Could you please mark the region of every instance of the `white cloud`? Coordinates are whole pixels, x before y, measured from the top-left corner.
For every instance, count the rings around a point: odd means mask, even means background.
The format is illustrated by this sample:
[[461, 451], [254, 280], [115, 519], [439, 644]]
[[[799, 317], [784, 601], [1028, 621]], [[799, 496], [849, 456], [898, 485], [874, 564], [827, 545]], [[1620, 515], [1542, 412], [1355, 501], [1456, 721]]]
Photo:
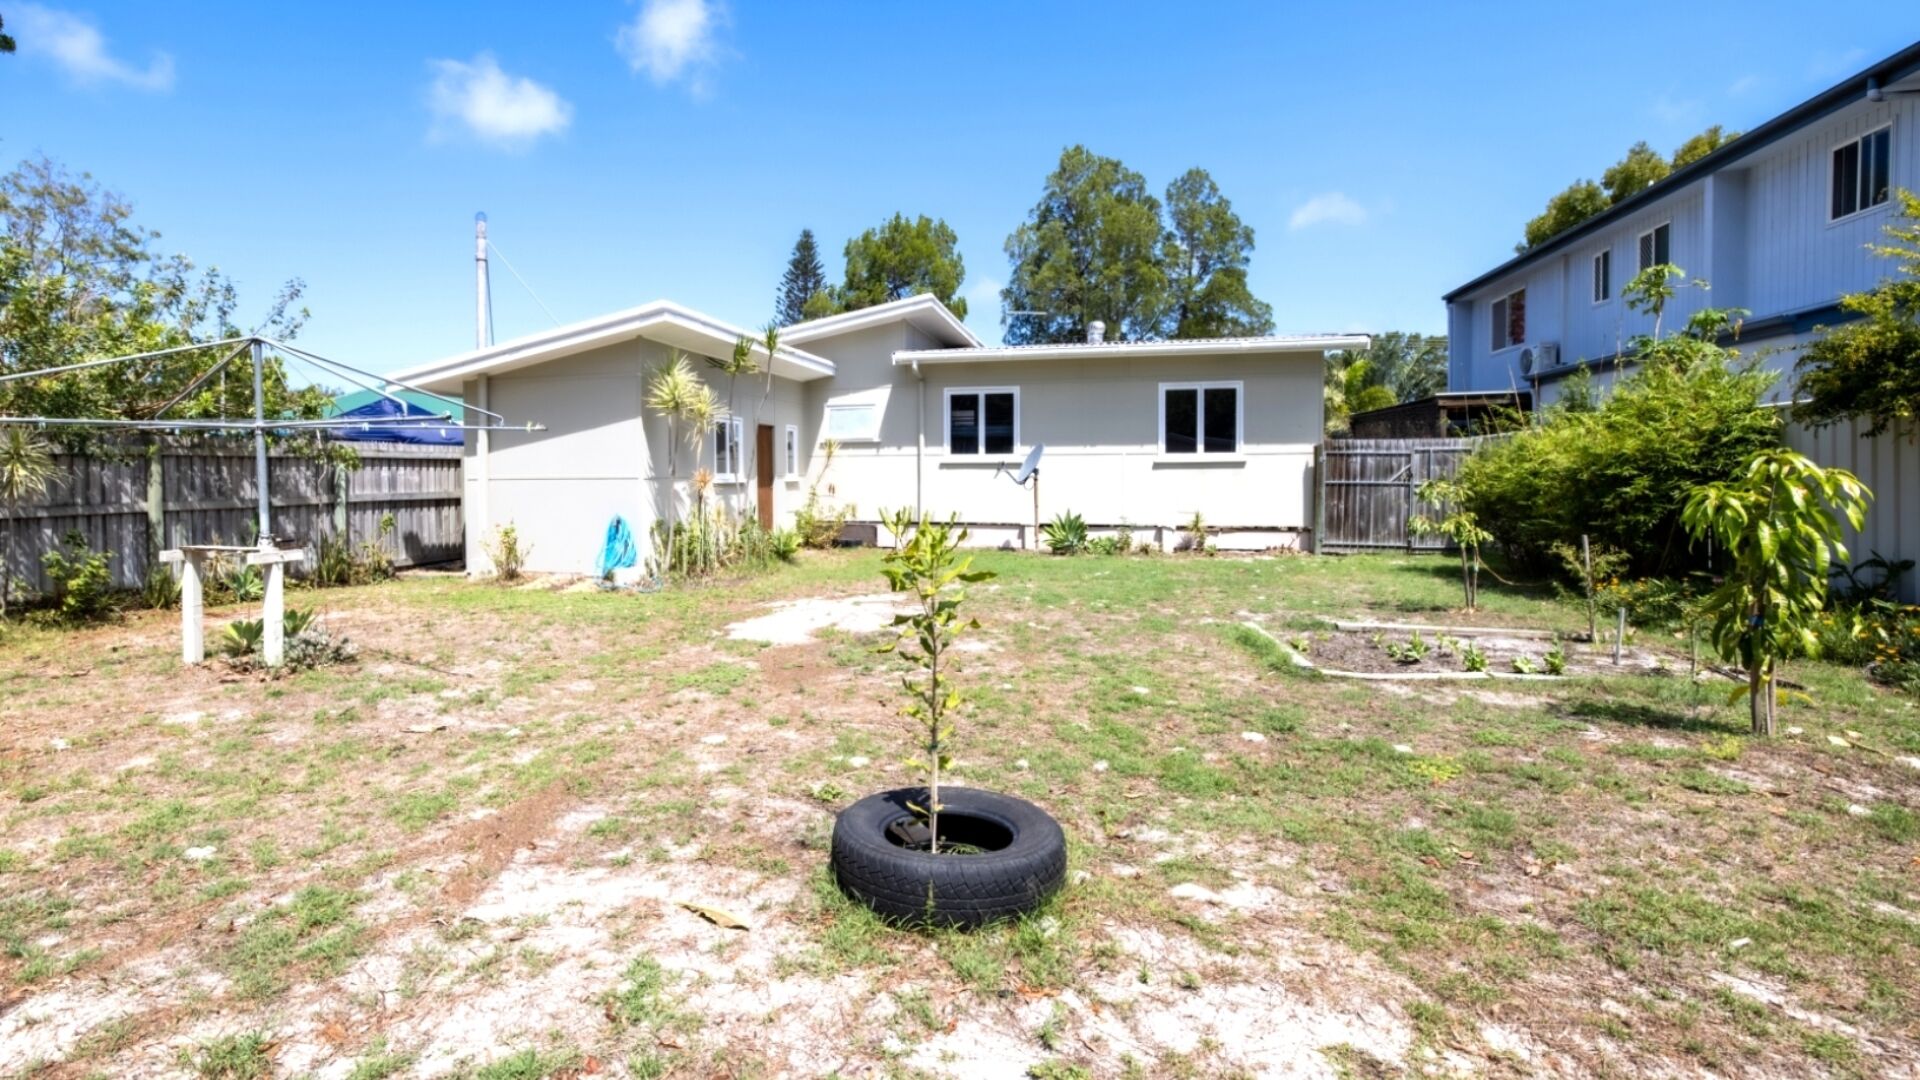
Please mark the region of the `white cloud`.
[[17, 16], [17, 45], [21, 54], [45, 56], [81, 84], [116, 83], [144, 91], [157, 92], [169, 90], [174, 82], [174, 64], [169, 55], [157, 51], [144, 70], [109, 54], [105, 37], [93, 23], [71, 13], [29, 4], [9, 14]]
[[1289, 220], [1288, 228], [1295, 231], [1324, 224], [1355, 226], [1366, 224], [1370, 216], [1368, 210], [1358, 202], [1343, 193], [1331, 192], [1312, 197], [1295, 209]]
[[539, 137], [560, 132], [569, 125], [573, 107], [550, 88], [528, 78], [509, 75], [502, 70], [491, 54], [482, 52], [470, 62], [450, 60], [430, 61], [435, 77], [429, 92], [429, 105], [437, 120], [433, 134], [442, 138], [450, 127], [460, 128], [481, 141], [505, 148], [522, 148]]
[[655, 84], [664, 85], [684, 79], [696, 95], [706, 91], [706, 72], [719, 58], [718, 31], [727, 23], [727, 10], [715, 0], [643, 0], [634, 20], [620, 28], [614, 44], [634, 73], [645, 73]]

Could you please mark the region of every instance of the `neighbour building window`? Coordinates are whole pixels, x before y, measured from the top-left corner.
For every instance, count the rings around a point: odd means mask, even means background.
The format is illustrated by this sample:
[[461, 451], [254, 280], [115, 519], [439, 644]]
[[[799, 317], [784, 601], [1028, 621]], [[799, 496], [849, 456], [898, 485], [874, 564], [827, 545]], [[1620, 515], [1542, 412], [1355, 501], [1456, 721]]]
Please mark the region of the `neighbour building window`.
[[1670, 263], [1670, 223], [1664, 223], [1640, 235], [1638, 239], [1638, 271], [1644, 271], [1656, 265], [1665, 265]]
[[824, 438], [840, 441], [875, 441], [879, 439], [881, 416], [879, 406], [871, 403], [829, 404], [825, 409]]
[[946, 391], [946, 451], [953, 455], [1012, 454], [1018, 442], [1018, 388], [957, 388]]
[[1604, 250], [1593, 256], [1592, 301], [1597, 304], [1609, 300], [1611, 295], [1611, 250]]
[[1211, 382], [1207, 383], [1161, 384], [1161, 453], [1166, 454], [1212, 454], [1237, 453], [1241, 448], [1241, 404], [1242, 384], [1238, 382]]
[[799, 453], [798, 431], [796, 425], [786, 425], [784, 430], [785, 446], [785, 476], [790, 479], [796, 479], [801, 475]]
[[741, 463], [740, 459], [742, 431], [742, 420], [737, 417], [724, 417], [715, 423], [713, 431], [714, 463], [714, 476], [716, 481], [724, 482], [737, 480]]
[[1882, 128], [1835, 148], [1832, 153], [1830, 220], [1836, 220], [1887, 202], [1890, 197], [1890, 126]]
[[1521, 289], [1494, 301], [1492, 308], [1492, 346], [1495, 351], [1522, 344], [1526, 339], [1526, 289]]

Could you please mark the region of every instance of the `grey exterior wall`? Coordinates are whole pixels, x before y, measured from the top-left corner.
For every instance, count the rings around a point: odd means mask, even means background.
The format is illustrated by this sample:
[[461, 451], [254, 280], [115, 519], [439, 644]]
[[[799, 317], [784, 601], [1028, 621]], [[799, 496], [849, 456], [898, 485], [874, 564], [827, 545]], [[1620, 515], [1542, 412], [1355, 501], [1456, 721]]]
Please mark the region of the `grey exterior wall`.
[[[1615, 356], [1632, 336], [1651, 331], [1651, 317], [1627, 310], [1621, 293], [1635, 272], [1637, 235], [1664, 219], [1672, 222], [1671, 261], [1712, 289], [1682, 288], [1667, 310], [1664, 324], [1675, 327], [1703, 306], [1747, 309], [1749, 322], [1822, 310], [1847, 293], [1867, 289], [1893, 270], [1889, 262], [1867, 250], [1894, 216], [1894, 201], [1837, 222], [1828, 221], [1830, 154], [1837, 144], [1891, 124], [1891, 181], [1895, 188], [1920, 189], [1920, 95], [1895, 95], [1878, 104], [1861, 101], [1691, 183], [1601, 231], [1456, 299], [1449, 307], [1451, 390], [1528, 388], [1532, 380], [1519, 369], [1520, 348], [1492, 351], [1491, 304], [1523, 285], [1528, 291], [1527, 344], [1558, 342], [1564, 363]], [[1785, 396], [1800, 338], [1753, 340], [1742, 345], [1781, 375], [1774, 396]], [[1596, 305], [1591, 296], [1591, 257], [1603, 247], [1613, 252], [1612, 297]], [[1543, 379], [1536, 399], [1546, 404], [1555, 397], [1552, 379]]]

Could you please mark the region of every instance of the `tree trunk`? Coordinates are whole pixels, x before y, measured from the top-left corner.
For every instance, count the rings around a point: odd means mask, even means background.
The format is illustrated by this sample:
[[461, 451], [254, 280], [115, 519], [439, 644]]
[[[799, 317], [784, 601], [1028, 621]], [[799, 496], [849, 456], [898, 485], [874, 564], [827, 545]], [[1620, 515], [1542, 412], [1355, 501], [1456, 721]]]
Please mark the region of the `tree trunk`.
[[1752, 734], [1761, 737], [1771, 737], [1775, 735], [1774, 690], [1772, 674], [1764, 669], [1762, 663], [1756, 659], [1749, 673], [1750, 715]]

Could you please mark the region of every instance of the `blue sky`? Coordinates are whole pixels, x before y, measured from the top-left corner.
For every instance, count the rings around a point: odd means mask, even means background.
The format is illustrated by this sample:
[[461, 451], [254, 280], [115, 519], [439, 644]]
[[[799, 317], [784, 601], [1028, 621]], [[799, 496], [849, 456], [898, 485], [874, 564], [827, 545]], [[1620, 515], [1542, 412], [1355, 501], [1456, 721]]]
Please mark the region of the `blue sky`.
[[[1285, 332], [1445, 328], [1440, 293], [1507, 257], [1525, 219], [1573, 178], [1594, 177], [1638, 138], [1665, 152], [1709, 122], [1746, 129], [1916, 38], [1920, 18], [1832, 19], [1830, 4], [1665, 5], [1643, 17], [1561, 5], [913, 4], [583, 0], [559, 5], [0, 3], [20, 54], [0, 59], [0, 160], [43, 153], [128, 195], [163, 244], [236, 276], [254, 312], [288, 276], [308, 281], [308, 348], [385, 372], [472, 347], [472, 213], [486, 210], [495, 242], [562, 322], [666, 296], [749, 327], [769, 319], [775, 285], [800, 226], [814, 228], [836, 279], [845, 238], [898, 211], [946, 218], [961, 238], [974, 329], [997, 340], [1004, 240], [1033, 204], [1062, 147], [1077, 142], [1125, 161], [1157, 190], [1190, 165], [1206, 167], [1258, 235], [1251, 282]], [[524, 288], [495, 266], [496, 333], [500, 340], [553, 324]]]

